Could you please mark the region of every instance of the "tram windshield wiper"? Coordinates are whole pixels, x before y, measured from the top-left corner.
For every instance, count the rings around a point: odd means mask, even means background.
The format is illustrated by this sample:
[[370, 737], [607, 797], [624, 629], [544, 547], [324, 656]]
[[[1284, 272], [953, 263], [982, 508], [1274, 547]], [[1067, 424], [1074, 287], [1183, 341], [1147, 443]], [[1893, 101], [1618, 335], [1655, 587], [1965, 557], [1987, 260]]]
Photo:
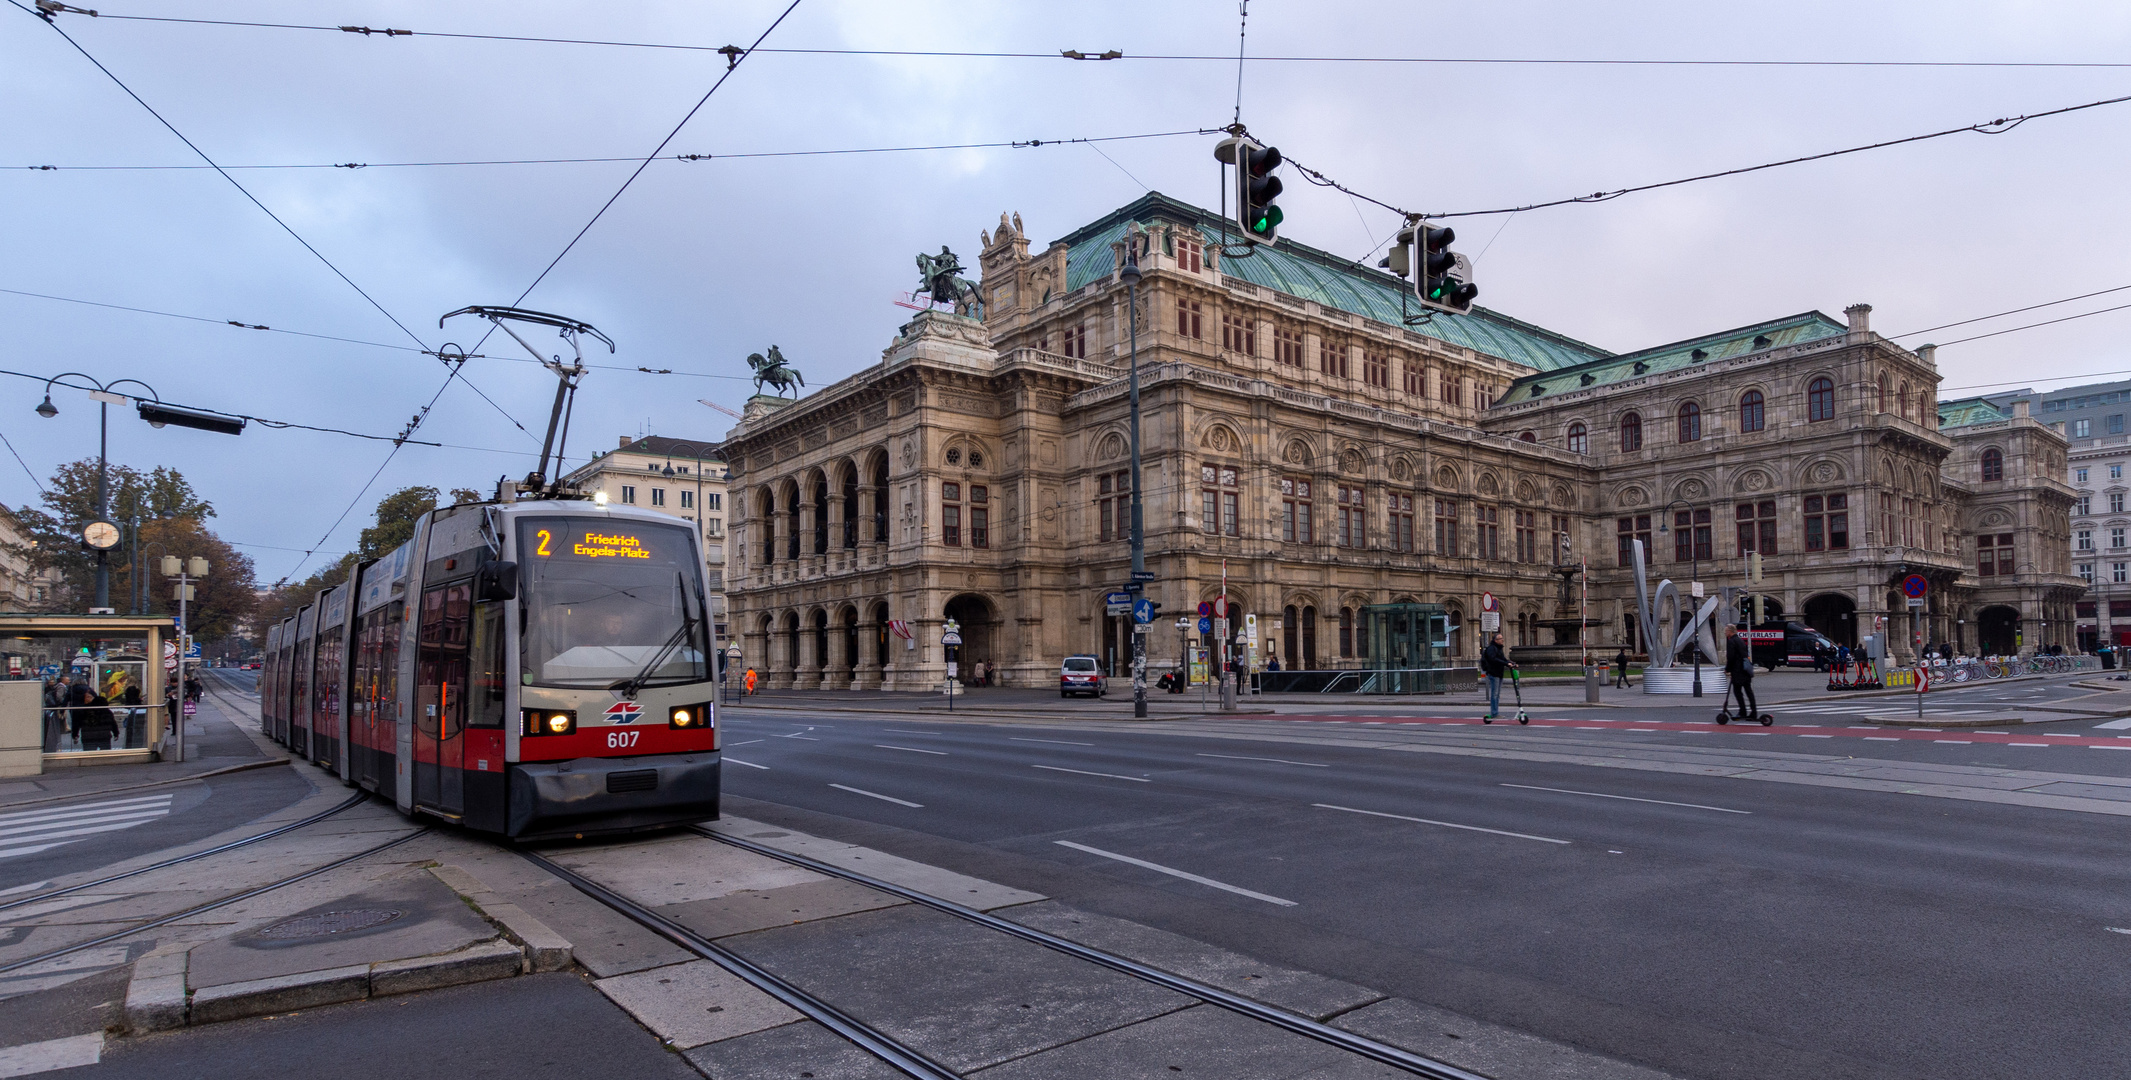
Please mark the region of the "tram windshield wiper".
[[692, 642], [697, 621], [689, 602], [689, 592], [684, 576], [677, 572], [676, 583], [683, 610], [683, 622], [634, 676], [611, 683], [607, 689], [620, 691], [632, 701], [658, 669], [683, 643]]

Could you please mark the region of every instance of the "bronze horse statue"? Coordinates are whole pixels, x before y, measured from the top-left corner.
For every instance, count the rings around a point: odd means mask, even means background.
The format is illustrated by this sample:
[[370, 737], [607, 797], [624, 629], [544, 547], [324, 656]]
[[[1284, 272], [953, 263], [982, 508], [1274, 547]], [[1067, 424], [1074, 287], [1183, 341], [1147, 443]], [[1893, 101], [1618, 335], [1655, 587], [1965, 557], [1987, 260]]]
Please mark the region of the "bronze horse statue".
[[768, 348], [767, 357], [760, 353], [750, 354], [747, 360], [755, 375], [756, 392], [760, 394], [765, 384], [775, 388], [780, 395], [795, 388], [804, 386], [803, 379], [797, 369], [789, 365], [777, 347], [773, 345]]
[[963, 270], [959, 258], [944, 244], [938, 257], [919, 253], [915, 260], [920, 273], [920, 284], [914, 295], [927, 295], [932, 302], [950, 305], [957, 315], [982, 317], [977, 283], [959, 275]]

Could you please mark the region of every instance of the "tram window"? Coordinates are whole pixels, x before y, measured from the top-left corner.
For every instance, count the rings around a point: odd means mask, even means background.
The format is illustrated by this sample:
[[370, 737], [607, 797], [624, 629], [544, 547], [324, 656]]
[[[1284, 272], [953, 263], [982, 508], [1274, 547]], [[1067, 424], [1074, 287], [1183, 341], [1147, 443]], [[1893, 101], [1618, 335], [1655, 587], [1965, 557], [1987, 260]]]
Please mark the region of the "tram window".
[[467, 727], [494, 728], [503, 726], [505, 715], [505, 698], [507, 682], [504, 623], [505, 603], [481, 603], [476, 606], [472, 630], [472, 675], [468, 701]]
[[[518, 539], [525, 584], [521, 592], [524, 616], [522, 683], [532, 685], [604, 687], [635, 676], [656, 656], [663, 656], [647, 685], [700, 681], [708, 677], [701, 586], [702, 565], [691, 528], [679, 522], [669, 526], [585, 519], [545, 518], [524, 522]], [[688, 621], [694, 624], [691, 635], [679, 633]]]

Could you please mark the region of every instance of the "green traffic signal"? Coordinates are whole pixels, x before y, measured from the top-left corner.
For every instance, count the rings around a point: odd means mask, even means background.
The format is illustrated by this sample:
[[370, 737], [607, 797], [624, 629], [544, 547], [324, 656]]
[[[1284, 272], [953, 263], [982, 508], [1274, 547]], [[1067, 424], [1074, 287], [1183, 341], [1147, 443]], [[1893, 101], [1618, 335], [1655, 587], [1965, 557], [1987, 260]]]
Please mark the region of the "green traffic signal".
[[1264, 235], [1270, 233], [1280, 225], [1283, 219], [1283, 214], [1278, 206], [1266, 206], [1253, 216], [1249, 224], [1249, 231], [1257, 235]]

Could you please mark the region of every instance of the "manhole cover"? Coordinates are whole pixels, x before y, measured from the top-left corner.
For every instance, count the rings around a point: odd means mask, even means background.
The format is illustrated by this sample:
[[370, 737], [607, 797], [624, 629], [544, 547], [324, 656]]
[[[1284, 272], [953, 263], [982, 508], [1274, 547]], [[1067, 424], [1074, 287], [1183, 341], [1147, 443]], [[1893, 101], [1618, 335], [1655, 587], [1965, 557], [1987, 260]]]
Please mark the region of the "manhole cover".
[[324, 937], [370, 929], [400, 918], [404, 912], [392, 909], [350, 909], [297, 916], [271, 924], [255, 932], [256, 937], [279, 940]]

